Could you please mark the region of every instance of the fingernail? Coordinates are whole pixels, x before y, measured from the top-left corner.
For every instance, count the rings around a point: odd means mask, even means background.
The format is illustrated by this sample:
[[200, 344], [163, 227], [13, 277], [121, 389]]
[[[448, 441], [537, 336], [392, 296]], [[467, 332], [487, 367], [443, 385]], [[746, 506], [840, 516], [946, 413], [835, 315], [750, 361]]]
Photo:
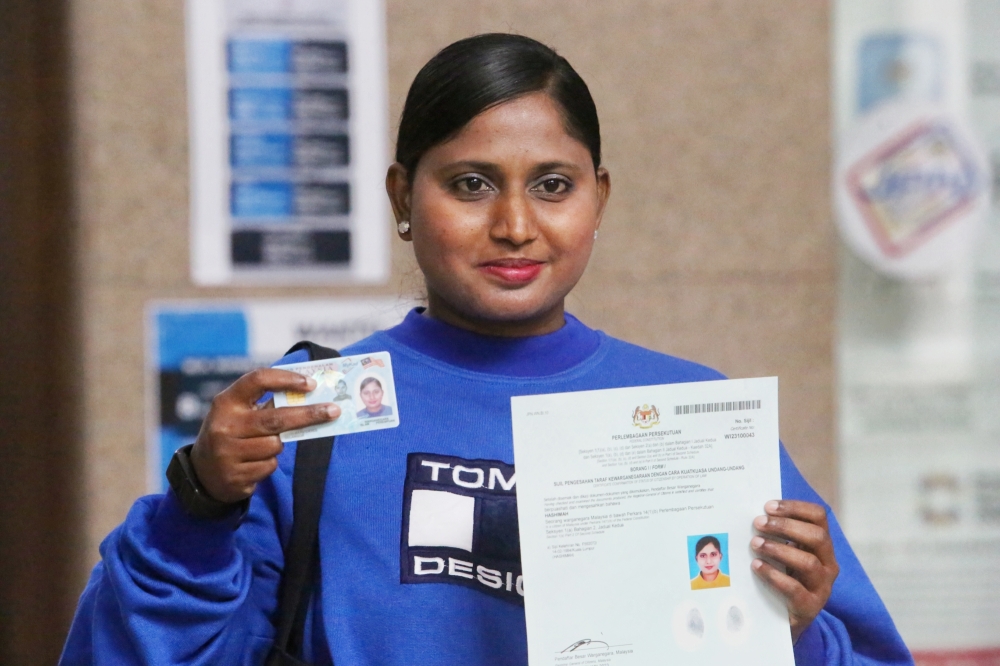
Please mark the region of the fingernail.
[[334, 419], [340, 415], [340, 410], [338, 406], [334, 404], [329, 404], [326, 408], [326, 414], [330, 419]]
[[765, 516], [759, 516], [754, 519], [753, 523], [756, 527], [761, 528], [765, 527], [767, 523], [768, 518]]
[[756, 559], [752, 562], [751, 566], [754, 571], [758, 570], [763, 566], [763, 562], [759, 559]]
[[771, 513], [777, 512], [781, 504], [775, 500], [771, 500], [766, 503], [764, 507], [766, 512]]
[[311, 377], [306, 377], [305, 380], [306, 388], [310, 391], [315, 390], [317, 384], [316, 380]]
[[756, 535], [751, 541], [751, 545], [753, 549], [760, 549], [764, 543], [764, 539]]

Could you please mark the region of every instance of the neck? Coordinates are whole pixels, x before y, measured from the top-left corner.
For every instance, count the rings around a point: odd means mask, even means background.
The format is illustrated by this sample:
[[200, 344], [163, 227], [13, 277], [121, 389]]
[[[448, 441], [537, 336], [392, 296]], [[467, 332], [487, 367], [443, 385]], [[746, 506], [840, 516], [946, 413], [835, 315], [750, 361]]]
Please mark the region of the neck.
[[708, 582], [714, 581], [719, 575], [720, 571], [718, 569], [710, 574], [706, 574], [705, 572], [701, 572], [702, 578]]
[[438, 318], [427, 316], [425, 310], [417, 308], [411, 311], [400, 325], [386, 331], [390, 337], [410, 348], [443, 362], [477, 372], [520, 377], [539, 377], [559, 373], [578, 365], [596, 352], [600, 346], [602, 337], [598, 332], [588, 328], [567, 312], [563, 324], [559, 329], [544, 335], [513, 337], [486, 335], [452, 325]]
[[434, 293], [428, 293], [428, 305], [423, 315], [439, 320], [452, 326], [483, 335], [514, 338], [544, 335], [561, 329], [565, 324], [564, 301], [560, 300], [556, 306], [541, 314], [529, 318], [510, 321], [480, 318], [462, 313], [451, 306]]

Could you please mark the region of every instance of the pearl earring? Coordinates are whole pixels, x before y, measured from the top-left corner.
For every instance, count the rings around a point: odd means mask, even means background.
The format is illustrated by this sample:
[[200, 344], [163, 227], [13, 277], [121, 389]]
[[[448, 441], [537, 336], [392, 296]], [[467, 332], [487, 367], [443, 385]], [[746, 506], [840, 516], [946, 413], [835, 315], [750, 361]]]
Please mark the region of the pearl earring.
[[406, 220], [398, 221], [397, 228], [399, 234], [407, 234], [410, 230], [410, 223]]

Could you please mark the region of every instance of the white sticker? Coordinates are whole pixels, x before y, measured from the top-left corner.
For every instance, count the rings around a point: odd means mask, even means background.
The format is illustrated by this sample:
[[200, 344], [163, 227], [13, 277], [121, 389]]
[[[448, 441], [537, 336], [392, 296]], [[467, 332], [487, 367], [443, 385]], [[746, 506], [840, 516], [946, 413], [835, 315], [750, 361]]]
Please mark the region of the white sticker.
[[884, 274], [906, 279], [933, 277], [951, 273], [969, 258], [981, 219], [988, 205], [988, 169], [986, 160], [967, 128], [951, 114], [934, 105], [903, 102], [882, 105], [860, 120], [848, 134], [840, 147], [834, 178], [837, 218], [845, 243], [861, 258]]

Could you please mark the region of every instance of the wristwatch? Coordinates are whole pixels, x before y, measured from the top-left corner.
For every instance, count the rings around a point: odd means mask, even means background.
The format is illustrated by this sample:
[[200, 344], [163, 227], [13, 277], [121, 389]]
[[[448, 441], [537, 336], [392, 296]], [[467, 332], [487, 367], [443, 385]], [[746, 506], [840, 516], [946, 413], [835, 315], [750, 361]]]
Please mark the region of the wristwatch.
[[244, 516], [249, 506], [249, 498], [233, 503], [222, 502], [210, 496], [199, 481], [189, 455], [194, 444], [189, 444], [177, 450], [169, 463], [166, 473], [167, 480], [186, 513], [192, 517], [206, 519], [221, 519], [237, 513]]

